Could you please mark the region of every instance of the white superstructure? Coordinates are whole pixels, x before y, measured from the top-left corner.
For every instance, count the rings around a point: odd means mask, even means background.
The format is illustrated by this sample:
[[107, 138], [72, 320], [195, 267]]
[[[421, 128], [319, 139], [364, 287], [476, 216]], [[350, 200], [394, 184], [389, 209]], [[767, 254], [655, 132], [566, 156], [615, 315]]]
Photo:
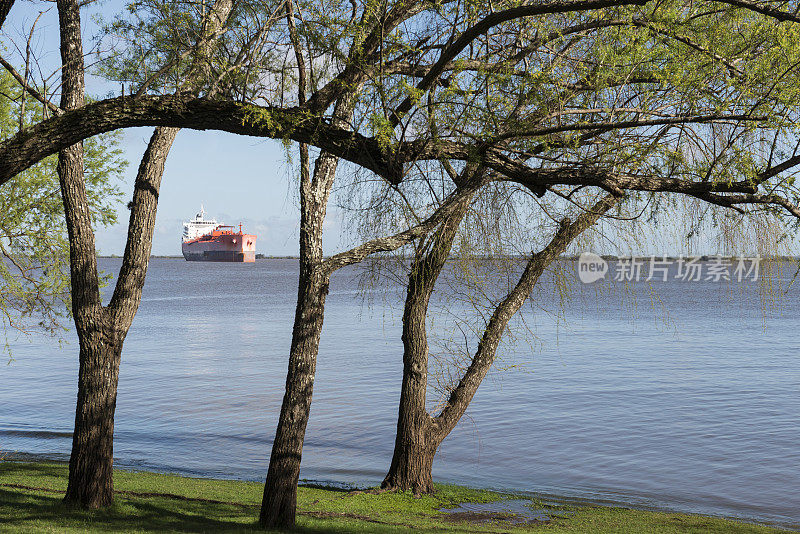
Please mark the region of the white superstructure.
[[205, 212], [202, 205], [200, 211], [193, 220], [183, 223], [183, 242], [189, 241], [210, 233], [220, 225], [215, 219], [204, 220]]

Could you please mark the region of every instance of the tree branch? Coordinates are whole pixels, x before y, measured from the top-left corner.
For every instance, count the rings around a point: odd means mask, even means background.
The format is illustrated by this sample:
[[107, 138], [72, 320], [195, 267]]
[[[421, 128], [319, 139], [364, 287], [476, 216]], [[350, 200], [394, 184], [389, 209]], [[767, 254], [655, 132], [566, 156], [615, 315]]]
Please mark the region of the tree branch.
[[[524, 5], [493, 13], [487, 16], [476, 24], [466, 30], [450, 45], [443, 51], [438, 60], [423, 79], [417, 84], [416, 88], [421, 91], [427, 91], [441, 74], [450, 62], [479, 36], [484, 34], [495, 26], [514, 19], [537, 15], [570, 12], [630, 5], [644, 5], [648, 0], [588, 0], [584, 1], [564, 0], [547, 0], [531, 5]], [[395, 127], [400, 123], [401, 117], [409, 111], [414, 104], [414, 100], [410, 95], [392, 112], [389, 118], [390, 123]]]
[[[134, 186], [125, 252], [113, 295], [108, 306], [118, 324], [126, 331], [130, 326], [140, 302], [151, 251], [160, 187], [166, 161], [179, 128], [156, 127], [140, 163]], [[233, 7], [232, 0], [216, 0], [202, 21], [203, 32], [194, 48], [197, 52], [197, 57], [182, 84], [195, 95], [199, 93], [208, 75], [208, 57], [211, 53], [210, 44], [216, 36], [220, 35]], [[208, 91], [212, 94], [216, 90], [212, 86]]]
[[15, 70], [13, 66], [6, 61], [1, 55], [0, 58], [0, 63], [11, 75], [19, 84], [23, 89], [40, 102], [55, 115], [62, 114], [63, 110], [48, 100], [32, 86], [26, 82], [22, 76]]
[[487, 325], [471, 362], [459, 383], [453, 390], [447, 402], [441, 411], [434, 419], [434, 426], [439, 436], [446, 436], [462, 416], [482, 381], [493, 363], [499, 343], [509, 321], [527, 299], [544, 270], [563, 253], [573, 240], [597, 221], [605, 213], [619, 202], [620, 197], [610, 193], [579, 216], [574, 222], [562, 221], [560, 228], [547, 246], [541, 251], [531, 255], [522, 274], [514, 287], [495, 309]]
[[323, 262], [323, 269], [329, 274], [342, 267], [360, 262], [369, 255], [381, 252], [393, 251], [428, 233], [458, 208], [464, 199], [469, 198], [484, 183], [481, 181], [455, 189], [437, 209], [425, 219], [416, 225], [401, 232], [395, 234], [374, 239], [347, 251], [334, 255]]
[[0, 185], [45, 157], [83, 139], [117, 129], [138, 126], [166, 126], [204, 130], [217, 130], [240, 134], [305, 142], [362, 166], [395, 183], [399, 183], [402, 173], [402, 163], [384, 151], [376, 140], [331, 124], [324, 118], [311, 116], [300, 108], [263, 107], [227, 101], [215, 101], [194, 97], [186, 92], [177, 95], [130, 97], [118, 97], [88, 104], [80, 108], [46, 120], [0, 143]]
[[1, 29], [11, 8], [14, 3], [14, 0], [0, 0], [0, 27]]

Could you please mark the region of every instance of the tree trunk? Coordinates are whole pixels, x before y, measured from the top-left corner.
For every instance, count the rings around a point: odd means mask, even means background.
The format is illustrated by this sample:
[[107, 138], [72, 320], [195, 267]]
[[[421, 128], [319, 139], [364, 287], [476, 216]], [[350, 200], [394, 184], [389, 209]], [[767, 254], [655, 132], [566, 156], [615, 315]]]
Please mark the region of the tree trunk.
[[69, 467], [69, 478], [65, 502], [92, 509], [110, 505], [113, 501], [113, 442], [114, 420], [120, 359], [122, 345], [109, 330], [106, 311], [101, 310], [100, 316], [94, 318], [80, 330], [80, 361], [77, 402], [72, 450]]
[[[432, 430], [432, 420], [425, 407], [426, 381], [421, 379], [419, 366], [408, 360], [404, 365], [404, 373], [394, 452], [389, 471], [381, 485], [383, 489], [404, 491], [409, 489], [415, 494], [432, 493], [434, 490], [432, 480], [432, 467], [434, 455], [439, 444], [435, 439]], [[427, 368], [423, 371], [427, 374]]]
[[317, 357], [324, 316], [324, 307], [329, 285], [329, 274], [322, 269], [323, 254], [322, 237], [328, 198], [338, 162], [335, 156], [324, 153], [316, 160], [313, 179], [308, 175], [307, 152], [304, 152], [300, 189], [301, 205], [300, 248], [300, 267], [297, 303], [284, 396], [266, 478], [260, 514], [261, 526], [276, 528], [291, 528], [295, 525], [296, 496], [305, 432], [310, 414]]
[[431, 469], [434, 454], [438, 444], [433, 441], [431, 433], [432, 420], [426, 409], [428, 362], [428, 349], [426, 327], [427, 306], [433, 283], [438, 275], [438, 268], [433, 272], [426, 268], [431, 255], [420, 260], [419, 252], [412, 268], [403, 319], [404, 367], [394, 453], [389, 471], [381, 485], [383, 489], [411, 490], [416, 494], [433, 492]]
[[[426, 403], [429, 352], [426, 327], [428, 304], [436, 282], [449, 256], [457, 230], [467, 211], [472, 195], [468, 195], [457, 204], [453, 212], [448, 216], [430, 239], [422, 243], [415, 252], [415, 258], [411, 266], [403, 319], [403, 329], [402, 338], [404, 349], [403, 359], [404, 365], [394, 453], [389, 471], [381, 485], [382, 489], [401, 490], [411, 490], [414, 494], [433, 493], [432, 472], [433, 457], [441, 441], [433, 419], [427, 412]], [[474, 168], [470, 167], [464, 171], [466, 175], [473, 172]]]
[[428, 303], [442, 269], [450, 253], [457, 228], [465, 215], [471, 196], [466, 198], [435, 233], [428, 243], [417, 250], [410, 274], [403, 320], [404, 366], [395, 448], [389, 471], [382, 484], [383, 489], [410, 490], [416, 494], [433, 492], [432, 475], [433, 460], [438, 447], [461, 418], [493, 362], [502, 335], [510, 319], [519, 309], [532, 290], [545, 268], [557, 258], [577, 236], [593, 224], [619, 200], [613, 195], [607, 195], [573, 223], [565, 220], [552, 240], [542, 252], [532, 255], [516, 285], [495, 309], [491, 319], [487, 325], [472, 361], [440, 414], [433, 418], [426, 410], [428, 351], [426, 327]]
[[328, 281], [316, 272], [301, 272], [294, 328], [285, 393], [268, 469], [260, 515], [261, 525], [272, 527], [292, 527], [295, 522], [296, 492], [299, 475], [304, 437], [310, 413], [318, 348], [323, 322], [324, 304], [328, 289]]
[[[259, 521], [262, 526], [270, 528], [292, 528], [296, 523], [296, 495], [305, 433], [310, 414], [318, 350], [323, 324], [325, 302], [328, 292], [331, 273], [323, 268], [323, 229], [327, 208], [327, 204], [334, 181], [339, 157], [324, 151], [316, 159], [312, 177], [310, 170], [308, 147], [301, 143], [300, 206], [301, 210], [300, 233], [300, 270], [298, 284], [298, 296], [284, 397], [272, 450], [265, 484]], [[352, 117], [359, 86], [335, 104], [332, 125], [343, 126]], [[303, 74], [305, 69], [302, 55], [298, 51], [297, 58]], [[305, 88], [302, 84], [298, 96], [300, 101], [305, 100]], [[293, 19], [291, 9], [287, 7], [287, 18]], [[293, 36], [297, 53], [297, 34]]]
[[402, 431], [398, 429], [398, 433], [395, 451], [389, 471], [381, 485], [381, 489], [405, 491], [410, 490], [415, 495], [434, 493], [432, 477], [432, 465], [437, 446], [427, 442], [431, 441], [428, 431], [416, 426], [410, 426]]
[[[96, 254], [84, 178], [83, 145], [79, 143], [68, 147], [59, 152], [57, 167], [70, 246], [70, 268], [73, 316], [80, 344], [78, 394], [72, 452], [70, 457], [69, 478], [65, 502], [93, 508], [109, 505], [113, 500], [113, 418], [121, 343], [109, 328], [109, 318], [100, 301]], [[62, 65], [62, 84], [61, 107], [66, 110], [78, 109], [84, 102], [84, 68], [81, 38], [79, 6], [75, 0], [57, 0], [58, 7]]]
[[[82, 144], [72, 145], [59, 152], [58, 170], [70, 244], [70, 260], [73, 315], [80, 344], [78, 392], [68, 484], [65, 502], [87, 508], [99, 508], [113, 503], [113, 432], [119, 368], [123, 343], [140, 303], [152, 242], [160, 185], [166, 159], [178, 130], [174, 128], [156, 128], [144, 154], [136, 177], [125, 252], [114, 293], [108, 307], [104, 309], [100, 298], [95, 245], [84, 180]], [[62, 108], [69, 111], [84, 105], [84, 70], [81, 40], [79, 6], [75, 0], [58, 0], [62, 61]], [[213, 34], [230, 13], [232, 3], [228, 0], [217, 0], [209, 15], [214, 21], [204, 25], [209, 35]], [[191, 85], [201, 74], [195, 71], [186, 82]], [[203, 42], [203, 58], [208, 54], [208, 42]]]

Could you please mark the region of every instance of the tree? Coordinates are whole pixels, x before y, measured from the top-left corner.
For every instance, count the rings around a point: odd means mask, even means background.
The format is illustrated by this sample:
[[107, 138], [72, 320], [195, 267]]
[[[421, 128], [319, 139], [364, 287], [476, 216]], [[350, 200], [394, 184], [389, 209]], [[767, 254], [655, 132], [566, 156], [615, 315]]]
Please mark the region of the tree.
[[[504, 147], [515, 160], [574, 173], [575, 182], [531, 188], [536, 196], [549, 192], [573, 202], [586, 191], [606, 190], [610, 194], [573, 222], [566, 221], [543, 251], [531, 256], [515, 287], [493, 306], [486, 321], [479, 326], [477, 350], [463, 362], [433, 415], [427, 409], [429, 346], [426, 328], [428, 303], [437, 280], [450, 255], [457, 229], [467, 211], [466, 204], [414, 249], [403, 316], [403, 376], [394, 455], [382, 487], [423, 493], [433, 491], [431, 472], [435, 451], [463, 414], [493, 362], [500, 339], [508, 323], [535, 284], [540, 274], [577, 236], [626, 195], [618, 179], [622, 176], [683, 182], [684, 186], [703, 184], [762, 183], [798, 163], [791, 134], [783, 139], [787, 160], [775, 165], [772, 157], [784, 149], [778, 139], [789, 132], [779, 127], [765, 144], [762, 119], [772, 111], [796, 114], [797, 103], [737, 92], [757, 79], [744, 80], [746, 69], [731, 56], [749, 56], [756, 71], [778, 68], [775, 57], [795, 56], [766, 35], [760, 22], [745, 30], [739, 13], [729, 13], [721, 21], [702, 6], [697, 12], [687, 8], [677, 17], [673, 6], [661, 5], [662, 13], [649, 10], [574, 20], [556, 30], [543, 19], [475, 40], [457, 68], [446, 79], [440, 104], [432, 114], [433, 87], [414, 127], [451, 135], [464, 134], [489, 144], [510, 140]], [[766, 198], [745, 193], [726, 200], [712, 190], [706, 193], [686, 189], [682, 192], [736, 211], [730, 216], [747, 225]], [[688, 108], [709, 110], [708, 127], [698, 126], [684, 114]], [[662, 210], [671, 210], [669, 199], [653, 193], [646, 200]], [[784, 190], [793, 201], [781, 205], [796, 219], [797, 191]], [[718, 36], [734, 32], [733, 24], [743, 39], [733, 44]], [[751, 107], [766, 115], [737, 112]], [[467, 113], [473, 117], [469, 124], [458, 119]], [[456, 183], [471, 171], [468, 163]], [[794, 180], [786, 178], [777, 187], [782, 188]], [[488, 213], [483, 218], [490, 221], [498, 213]], [[407, 65], [408, 72], [419, 67]]]
[[403, 373], [395, 447], [389, 470], [380, 487], [384, 489], [430, 493], [434, 491], [431, 474], [434, 456], [439, 446], [459, 421], [494, 361], [500, 341], [509, 322], [526, 300], [544, 270], [564, 252], [571, 242], [617, 204], [622, 199], [608, 193], [573, 221], [564, 217], [558, 230], [547, 245], [539, 252], [531, 253], [517, 282], [495, 307], [483, 330], [477, 349], [463, 371], [460, 379], [436, 414], [430, 415], [427, 409], [427, 387], [429, 347], [426, 325], [428, 304], [438, 278], [449, 257], [456, 231], [464, 212], [458, 212], [417, 248], [410, 269], [407, 294], [403, 317]]
[[[742, 40], [732, 44], [721, 39], [727, 24], [741, 24], [741, 13], [730, 13], [721, 21], [703, 8], [676, 16], [675, 6], [660, 5], [661, 13], [633, 10], [596, 18], [580, 16], [559, 27], [543, 18], [469, 41], [470, 48], [443, 80], [439, 110], [450, 112], [444, 118], [433, 115], [435, 83], [430, 87], [424, 108], [418, 95], [409, 96], [397, 109], [410, 111], [416, 98], [419, 118], [404, 125], [394, 112], [385, 114], [390, 126], [402, 126], [401, 131], [435, 131], [440, 137], [466, 135], [496, 149], [498, 142], [513, 139], [509, 152], [519, 162], [537, 161], [540, 166], [573, 174], [575, 189], [561, 192], [549, 185], [522, 180], [539, 196], [547, 190], [571, 199], [581, 189], [599, 187], [623, 197], [620, 179], [682, 181], [683, 192], [726, 207], [775, 201], [797, 217], [796, 192], [788, 190], [789, 204], [750, 193], [725, 199], [711, 191], [691, 190], [701, 184], [717, 189], [737, 182], [758, 184], [797, 164], [796, 152], [789, 147], [787, 160], [773, 166], [772, 156], [782, 150], [776, 140], [789, 132], [779, 127], [767, 148], [754, 142], [767, 114], [778, 109], [788, 114], [796, 113], [796, 103], [759, 95], [751, 100], [739, 91], [756, 79], [745, 80], [738, 55], [753, 59], [754, 70], [765, 71], [778, 67], [774, 58], [795, 55], [779, 46], [781, 30], [766, 38], [761, 22], [741, 32]], [[464, 212], [460, 211], [416, 247], [403, 319], [404, 373], [395, 454], [383, 487], [431, 491], [430, 471], [436, 448], [459, 419], [494, 358], [498, 339], [515, 307], [500, 303], [483, 331], [478, 349], [438, 415], [431, 417], [424, 406], [429, 352], [425, 326], [428, 299], [451, 248], [455, 230]], [[423, 80], [415, 88], [422, 89], [433, 70], [446, 71], [441, 58], [430, 68], [409, 63], [394, 65], [400, 72], [415, 73]], [[685, 108], [708, 109], [705, 119], [687, 117]], [[544, 250], [565, 248], [560, 236]], [[538, 275], [516, 287], [532, 287]], [[770, 110], [764, 115], [746, 113], [755, 109]], [[466, 125], [459, 118], [468, 115], [473, 120]], [[446, 49], [442, 57], [454, 58]]]
[[[89, 508], [103, 507], [113, 502], [113, 430], [119, 367], [123, 343], [139, 305], [151, 248], [159, 189], [165, 161], [177, 132], [176, 128], [156, 128], [140, 164], [135, 183], [126, 246], [114, 293], [109, 304], [103, 307], [99, 293], [99, 282], [89, 202], [84, 175], [84, 147], [80, 143], [65, 147], [59, 153], [58, 169], [69, 237], [73, 316], [80, 343], [77, 403], [66, 502]], [[68, 111], [84, 106], [84, 71], [79, 6], [74, 0], [58, 0], [62, 61], [62, 79], [61, 110]], [[213, 35], [230, 13], [231, 1], [220, 0], [201, 23], [204, 29], [195, 45], [197, 60], [185, 77], [185, 84], [195, 93], [199, 92], [207, 63], [204, 59]]]

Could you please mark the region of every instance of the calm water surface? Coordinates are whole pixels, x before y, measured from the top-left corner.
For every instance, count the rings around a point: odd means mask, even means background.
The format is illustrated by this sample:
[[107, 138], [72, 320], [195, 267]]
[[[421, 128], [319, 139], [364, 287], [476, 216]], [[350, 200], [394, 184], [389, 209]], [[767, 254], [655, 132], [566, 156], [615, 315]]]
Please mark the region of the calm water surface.
[[[751, 519], [800, 526], [800, 357], [798, 284], [788, 284], [795, 270], [787, 266], [775, 281], [779, 303], [765, 306], [759, 284], [660, 282], [610, 290], [611, 284], [576, 285], [569, 300], [561, 302], [550, 278], [541, 281], [535, 305], [521, 312], [536, 338], [505, 343], [502, 368], [489, 374], [463, 421], [443, 444], [435, 462], [434, 475], [440, 481]], [[284, 386], [296, 292], [297, 260], [261, 260], [252, 265], [189, 263], [176, 259], [152, 260], [143, 301], [124, 347], [116, 419], [115, 450], [118, 465], [204, 476], [263, 480]], [[357, 269], [335, 274], [327, 306], [312, 412], [303, 457], [301, 478], [362, 484], [379, 484], [391, 460], [402, 364], [397, 286], [367, 307], [357, 289]], [[65, 346], [39, 336], [12, 344], [14, 362], [0, 368], [0, 450], [68, 459], [77, 379], [77, 343], [71, 334]], [[120, 260], [102, 259], [100, 267], [115, 274]], [[446, 321], [436, 327], [442, 337], [448, 334]]]

